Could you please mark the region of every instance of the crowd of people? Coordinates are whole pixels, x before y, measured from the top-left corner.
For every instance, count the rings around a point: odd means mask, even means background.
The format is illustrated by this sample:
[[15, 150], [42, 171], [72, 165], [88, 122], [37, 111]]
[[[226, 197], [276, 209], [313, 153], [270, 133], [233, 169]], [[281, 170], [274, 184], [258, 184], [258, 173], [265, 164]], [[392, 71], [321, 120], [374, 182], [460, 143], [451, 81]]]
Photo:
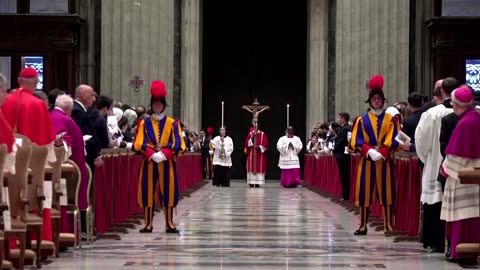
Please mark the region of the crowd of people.
[[[73, 97], [58, 89], [51, 90], [48, 95], [36, 90], [39, 74], [34, 68], [26, 67], [20, 73], [18, 78], [19, 88], [6, 92], [7, 79], [0, 73], [0, 145], [6, 145], [8, 152], [2, 170], [12, 176], [19, 172], [15, 171], [17, 149], [22, 146], [14, 137], [21, 134], [39, 147], [45, 147], [47, 164], [57, 161], [54, 148], [64, 148], [67, 153], [64, 162], [69, 159], [78, 165], [81, 177], [79, 186], [77, 202], [81, 218], [81, 239], [86, 239], [86, 210], [88, 206], [88, 166], [95, 176], [95, 169], [103, 165], [101, 150], [108, 148], [129, 148], [143, 156], [141, 168], [138, 175], [139, 185], [145, 186], [138, 195], [139, 205], [145, 208], [145, 223], [140, 232], [145, 233], [152, 232], [153, 204], [153, 197], [162, 198], [162, 205], [166, 223], [165, 233], [179, 233], [173, 221], [173, 209], [179, 201], [178, 180], [175, 169], [169, 169], [175, 167], [175, 157], [186, 150], [184, 135], [181, 122], [177, 119], [164, 115], [167, 92], [165, 85], [162, 81], [153, 81], [151, 88], [151, 102], [149, 111], [143, 106], [132, 107], [115, 101], [110, 97], [98, 95], [91, 86], [82, 84], [76, 88]], [[43, 230], [42, 241], [53, 241], [50, 210], [48, 206], [43, 208]], [[62, 232], [73, 232], [73, 228], [67, 227]], [[16, 247], [16, 242], [12, 241], [12, 248]]]
[[[347, 112], [340, 112], [335, 123], [317, 123], [306, 145], [306, 153], [314, 155], [331, 154], [337, 160], [344, 201], [350, 197], [350, 155], [357, 152], [361, 157], [358, 169], [355, 202], [359, 209], [359, 225], [354, 235], [366, 235], [370, 204], [376, 196], [383, 208], [385, 235], [393, 231], [393, 217], [396, 193], [393, 154], [398, 151], [414, 152], [421, 161], [422, 177], [422, 241], [424, 248], [443, 253], [445, 238], [449, 241], [447, 256], [450, 261], [456, 261], [456, 245], [465, 242], [478, 242], [480, 238], [479, 186], [460, 184], [458, 173], [463, 167], [480, 167], [480, 114], [475, 110], [474, 91], [467, 85], [460, 85], [456, 79], [449, 77], [435, 83], [432, 101], [426, 102], [419, 92], [410, 93], [406, 102], [399, 102], [384, 110], [386, 97], [383, 88], [383, 77], [379, 75], [370, 78], [368, 99], [369, 111], [352, 119]], [[218, 136], [213, 137], [213, 128], [192, 132], [179, 120], [165, 115], [167, 90], [163, 81], [153, 81], [151, 87], [150, 110], [142, 106], [132, 107], [96, 93], [90, 85], [78, 85], [72, 98], [60, 89], [54, 89], [47, 95], [35, 90], [39, 75], [35, 69], [27, 67], [19, 75], [19, 88], [7, 93], [5, 77], [0, 74], [0, 144], [7, 144], [9, 154], [4, 169], [15, 175], [15, 148], [14, 133], [23, 134], [35, 144], [48, 147], [48, 162], [55, 162], [54, 147], [64, 147], [70, 159], [76, 162], [85, 178], [87, 166], [93, 171], [103, 164], [100, 151], [106, 148], [128, 148], [143, 155], [139, 176], [139, 186], [143, 187], [138, 195], [138, 204], [144, 208], [145, 223], [140, 232], [149, 233], [153, 232], [154, 192], [159, 191], [166, 222], [165, 233], [179, 233], [173, 221], [173, 209], [179, 202], [177, 171], [168, 168], [175, 167], [175, 157], [184, 152], [198, 152], [202, 156], [203, 178], [213, 178], [213, 186], [230, 186], [230, 172], [234, 142], [227, 134], [227, 126], [219, 127]], [[252, 126], [243, 145], [246, 153], [247, 185], [256, 189], [265, 183], [268, 137], [258, 126], [258, 112], [254, 108]], [[275, 146], [280, 154], [278, 165], [282, 172], [280, 184], [285, 188], [294, 188], [300, 185], [300, 153], [304, 146], [290, 125]], [[87, 198], [87, 180], [82, 177], [78, 201], [82, 216], [81, 232], [85, 233], [85, 213]], [[44, 240], [52, 240], [51, 230], [46, 229], [43, 236]], [[49, 214], [42, 217], [47, 222]]]
[[336, 122], [316, 125], [307, 144], [306, 152], [318, 156], [330, 153], [335, 156], [338, 165], [344, 200], [348, 199], [350, 192], [350, 154], [355, 153], [362, 155], [357, 175], [355, 203], [359, 208], [360, 223], [354, 235], [366, 235], [369, 207], [376, 196], [383, 208], [385, 235], [393, 231], [393, 208], [396, 196], [393, 160], [393, 152], [406, 151], [418, 156], [422, 173], [421, 201], [423, 212], [421, 223], [421, 238], [424, 248], [432, 252], [445, 252], [448, 261], [457, 262], [456, 248], [459, 243], [478, 243], [480, 239], [479, 186], [460, 184], [459, 171], [467, 167], [480, 167], [480, 145], [478, 141], [480, 122], [479, 106], [475, 99], [475, 93], [469, 85], [460, 85], [455, 78], [450, 77], [437, 81], [434, 86], [433, 99], [427, 102], [419, 92], [410, 93], [406, 102], [398, 102], [384, 110], [385, 97], [383, 90], [383, 77], [375, 76], [369, 82], [368, 112], [351, 120], [348, 113], [339, 113]]

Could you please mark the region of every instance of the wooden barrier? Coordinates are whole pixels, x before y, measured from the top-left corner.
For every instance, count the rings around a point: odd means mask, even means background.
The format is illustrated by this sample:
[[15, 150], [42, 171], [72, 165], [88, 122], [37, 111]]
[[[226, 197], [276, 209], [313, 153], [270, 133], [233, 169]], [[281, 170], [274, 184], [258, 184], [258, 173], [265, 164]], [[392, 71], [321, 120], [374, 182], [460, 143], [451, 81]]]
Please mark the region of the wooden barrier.
[[[404, 152], [399, 152], [394, 155], [396, 186], [395, 216], [394, 225], [396, 230], [415, 237], [418, 235], [420, 219], [421, 172], [418, 163], [418, 158], [414, 155]], [[325, 195], [340, 203], [339, 199], [342, 193], [340, 178], [336, 161], [332, 155], [328, 154], [324, 154], [316, 157], [315, 155], [305, 155], [304, 170], [304, 185], [311, 188], [323, 195]], [[352, 154], [351, 158], [350, 177], [350, 195], [349, 202], [341, 202], [342, 205], [347, 206], [352, 209], [355, 197], [356, 179], [360, 157], [361, 156]], [[383, 210], [376, 199], [370, 209], [372, 215], [381, 218]]]
[[[94, 190], [95, 196], [94, 208], [95, 210], [95, 228], [97, 236], [109, 233], [126, 233], [126, 228], [130, 228], [134, 225], [129, 224], [135, 216], [141, 213], [142, 209], [137, 205], [138, 178], [138, 174], [142, 158], [142, 156], [126, 149], [107, 149], [102, 151], [103, 165], [95, 170]], [[187, 154], [177, 157], [176, 162], [176, 169], [178, 177], [181, 195], [188, 195], [189, 191], [202, 183], [201, 154]], [[116, 234], [112, 234], [110, 238], [118, 239], [120, 237]]]

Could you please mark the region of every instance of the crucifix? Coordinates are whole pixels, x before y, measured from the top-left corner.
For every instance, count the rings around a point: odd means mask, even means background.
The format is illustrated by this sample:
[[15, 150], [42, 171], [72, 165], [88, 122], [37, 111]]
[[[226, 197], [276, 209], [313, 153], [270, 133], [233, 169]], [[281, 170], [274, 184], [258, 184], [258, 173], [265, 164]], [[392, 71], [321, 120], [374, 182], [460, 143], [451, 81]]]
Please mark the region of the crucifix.
[[252, 123], [254, 127], [254, 130], [252, 134], [253, 140], [253, 145], [254, 149], [253, 154], [253, 174], [256, 175], [257, 171], [257, 150], [258, 146], [257, 142], [258, 122], [258, 117], [260, 113], [266, 110], [268, 110], [271, 108], [268, 106], [260, 105], [257, 98], [255, 98], [252, 104], [253, 105], [246, 105], [242, 106], [242, 109], [246, 110], [252, 114]]

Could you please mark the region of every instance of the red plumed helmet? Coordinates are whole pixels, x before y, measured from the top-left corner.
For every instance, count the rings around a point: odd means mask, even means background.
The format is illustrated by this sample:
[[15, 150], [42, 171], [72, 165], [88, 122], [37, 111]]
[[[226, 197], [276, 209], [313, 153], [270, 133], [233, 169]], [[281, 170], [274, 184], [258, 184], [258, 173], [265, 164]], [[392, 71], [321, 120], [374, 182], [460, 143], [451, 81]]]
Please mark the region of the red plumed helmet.
[[156, 80], [152, 82], [151, 87], [151, 94], [152, 98], [157, 99], [164, 98], [168, 95], [166, 87], [164, 82], [160, 80]]
[[207, 130], [207, 134], [213, 134], [213, 128], [212, 127], [208, 127]]
[[376, 75], [371, 78], [369, 82], [369, 87], [370, 91], [373, 90], [382, 90], [383, 88], [384, 83], [384, 79], [383, 79], [382, 75]]
[[377, 75], [372, 77], [371, 77], [368, 84], [369, 90], [369, 96], [367, 101], [366, 99], [366, 103], [370, 103], [371, 98], [376, 95], [378, 95], [385, 101], [386, 99], [384, 95], [383, 88], [384, 84], [384, 80], [382, 75]]

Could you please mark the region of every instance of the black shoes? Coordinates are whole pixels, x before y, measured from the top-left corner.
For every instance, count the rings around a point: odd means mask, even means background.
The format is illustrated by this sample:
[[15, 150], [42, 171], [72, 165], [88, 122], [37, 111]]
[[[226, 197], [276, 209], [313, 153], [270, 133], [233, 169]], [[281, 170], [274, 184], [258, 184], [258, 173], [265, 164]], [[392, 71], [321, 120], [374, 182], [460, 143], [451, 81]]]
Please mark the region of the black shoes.
[[365, 229], [366, 230], [357, 229], [353, 234], [357, 236], [360, 236], [367, 235], [367, 231], [369, 230]]
[[[166, 229], [166, 233], [173, 234], [178, 234], [179, 232], [179, 230], [175, 228], [168, 228], [170, 229]], [[143, 228], [138, 231], [141, 233], [151, 233], [153, 232], [153, 228], [151, 229], [145, 228]]]
[[179, 230], [175, 228], [170, 228], [166, 230], [166, 233], [174, 234], [178, 234], [179, 232]]
[[143, 228], [138, 231], [141, 233], [152, 233], [153, 229], [154, 228], [150, 229], [146, 228]]

